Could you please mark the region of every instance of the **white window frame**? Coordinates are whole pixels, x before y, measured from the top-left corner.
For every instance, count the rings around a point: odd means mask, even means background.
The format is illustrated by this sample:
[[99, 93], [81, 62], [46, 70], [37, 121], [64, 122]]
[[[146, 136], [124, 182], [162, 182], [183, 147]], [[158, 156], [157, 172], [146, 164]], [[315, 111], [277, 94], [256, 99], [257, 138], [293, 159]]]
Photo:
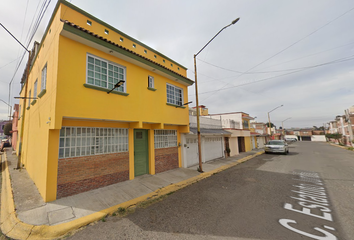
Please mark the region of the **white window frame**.
[[36, 79], [36, 81], [34, 83], [34, 90], [33, 95], [36, 99], [37, 96], [37, 93], [38, 79]]
[[47, 75], [47, 65], [46, 63], [42, 70], [41, 79], [41, 91], [46, 89]]
[[[184, 101], [183, 98], [184, 98], [183, 94], [184, 95], [183, 89], [174, 85], [167, 83], [166, 84], [166, 95], [167, 103], [179, 106], [182, 106]], [[180, 97], [175, 95], [177, 94], [176, 90], [179, 90], [181, 95], [179, 100], [176, 99]]]
[[176, 147], [177, 147], [177, 130], [154, 130], [154, 135], [155, 149], [163, 148]]
[[69, 127], [65, 126], [60, 130], [59, 143], [59, 159], [95, 155], [116, 153], [129, 151], [128, 129], [124, 128], [105, 128], [83, 127]]
[[152, 76], [148, 76], [148, 87], [150, 88], [154, 88], [154, 77]]
[[[114, 89], [113, 91], [126, 93], [126, 67], [118, 64], [96, 56], [88, 53], [86, 57], [86, 84], [110, 90], [114, 87], [115, 84], [121, 80], [125, 83], [119, 87]], [[96, 65], [96, 60], [106, 63], [106, 73], [102, 75], [101, 71], [104, 70], [104, 67]], [[95, 59], [93, 64], [89, 62], [89, 58]], [[106, 80], [102, 78], [97, 78], [102, 76], [100, 75], [105, 76]], [[94, 69], [89, 69], [89, 65], [92, 68]], [[110, 72], [112, 72], [112, 76], [110, 76]], [[111, 65], [112, 69], [109, 69]]]

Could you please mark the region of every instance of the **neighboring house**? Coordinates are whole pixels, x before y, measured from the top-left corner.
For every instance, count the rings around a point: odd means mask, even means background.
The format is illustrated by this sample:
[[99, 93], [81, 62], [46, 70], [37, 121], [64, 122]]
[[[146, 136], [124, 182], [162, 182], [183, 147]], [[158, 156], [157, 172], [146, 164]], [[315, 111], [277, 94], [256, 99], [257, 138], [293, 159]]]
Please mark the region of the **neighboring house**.
[[345, 135], [344, 124], [345, 115], [337, 115], [335, 119], [337, 127], [337, 133], [342, 134], [343, 136]]
[[11, 142], [13, 150], [15, 150], [15, 152], [17, 148], [18, 134], [18, 128], [19, 110], [19, 104], [15, 104], [14, 107], [13, 117], [12, 124], [12, 142]]
[[[207, 109], [204, 105], [200, 105], [198, 109], [199, 109], [199, 115], [202, 116], [208, 116], [208, 107]], [[196, 112], [197, 107], [191, 107], [193, 108], [189, 108], [189, 115], [196, 116], [197, 114], [197, 110]]]
[[[353, 146], [354, 142], [353, 143], [354, 137], [354, 106], [353, 106], [348, 109], [345, 110], [345, 115], [337, 115], [334, 120], [329, 122], [329, 128], [328, 133], [333, 134], [337, 133], [342, 135], [341, 143], [348, 146]], [[338, 144], [338, 140], [331, 139], [329, 140]]]
[[325, 135], [325, 131], [323, 130], [312, 130], [311, 141], [324, 142], [326, 142], [327, 141]]
[[[189, 132], [189, 118], [188, 109], [182, 105], [188, 101], [187, 87], [194, 83], [186, 77], [186, 68], [153, 49], [64, 0], [59, 0], [41, 41], [31, 52], [29, 75], [22, 78], [22, 85], [20, 107], [23, 111], [19, 123], [22, 143], [18, 143], [18, 152], [22, 155], [21, 160], [38, 189], [45, 202], [87, 191], [119, 182], [133, 179], [137, 176], [145, 174], [154, 174], [182, 166], [181, 145], [181, 135]], [[118, 83], [123, 84], [107, 94]]]
[[329, 133], [331, 134], [338, 133], [337, 121], [330, 121], [329, 124]]
[[[222, 125], [220, 120], [211, 118], [207, 116], [200, 116], [200, 122], [202, 162], [206, 162], [214, 159], [219, 158], [225, 157], [225, 144], [224, 139], [231, 136], [231, 133], [222, 129]], [[183, 166], [188, 167], [196, 165], [199, 163], [198, 145], [197, 132], [197, 117], [193, 115], [189, 115], [190, 123], [190, 131], [188, 134], [184, 134], [182, 138], [182, 142]]]
[[212, 114], [208, 114], [212, 118], [221, 120], [223, 129], [232, 133], [231, 137], [226, 139], [226, 147], [230, 148], [231, 152], [230, 157], [238, 154], [241, 152], [247, 152], [252, 150], [251, 134], [250, 127], [250, 120], [254, 120], [254, 118], [250, 117], [249, 114], [242, 112], [230, 112], [232, 113]]
[[257, 148], [264, 148], [264, 147], [266, 143], [269, 139], [269, 135], [267, 133], [267, 128], [265, 124], [266, 123], [260, 122], [253, 122], [251, 123], [253, 130], [254, 128], [254, 133], [251, 132], [251, 134], [256, 136]]
[[300, 129], [299, 131], [300, 139], [298, 140], [303, 141], [311, 141], [312, 132], [312, 128], [302, 128], [304, 129]]

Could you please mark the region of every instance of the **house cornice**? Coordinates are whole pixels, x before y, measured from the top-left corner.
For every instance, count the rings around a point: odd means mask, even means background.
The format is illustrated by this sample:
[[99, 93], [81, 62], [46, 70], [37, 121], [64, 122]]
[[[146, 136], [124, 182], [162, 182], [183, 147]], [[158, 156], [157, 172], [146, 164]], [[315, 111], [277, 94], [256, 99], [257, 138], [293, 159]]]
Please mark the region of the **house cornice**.
[[101, 45], [101, 46], [114, 51], [121, 55], [129, 58], [151, 67], [151, 69], [155, 69], [163, 73], [168, 75], [173, 80], [178, 82], [181, 81], [183, 85], [191, 86], [194, 82], [186, 77], [171, 70], [160, 64], [149, 59], [116, 43], [109, 40], [73, 23], [61, 19], [62, 22], [64, 22], [63, 30], [61, 34], [65, 36], [69, 37], [67, 33], [73, 34], [84, 39], [96, 44]]

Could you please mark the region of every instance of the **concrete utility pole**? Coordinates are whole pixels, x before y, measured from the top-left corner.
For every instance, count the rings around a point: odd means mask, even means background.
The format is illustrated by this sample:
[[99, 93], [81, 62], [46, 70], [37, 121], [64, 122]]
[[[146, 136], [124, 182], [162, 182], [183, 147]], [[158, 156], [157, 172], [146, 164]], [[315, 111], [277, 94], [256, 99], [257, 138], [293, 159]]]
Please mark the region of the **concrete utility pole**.
[[277, 109], [278, 108], [282, 107], [284, 105], [281, 105], [268, 112], [268, 116], [269, 124], [268, 122], [270, 133], [270, 137], [272, 138], [271, 124], [270, 119], [270, 112], [271, 112]]
[[353, 142], [354, 138], [353, 137], [353, 133], [352, 124], [350, 118], [350, 114], [349, 109], [346, 109], [345, 112], [346, 116], [348, 120], [348, 129], [350, 137], [350, 145], [353, 146]]
[[285, 138], [285, 133], [283, 123], [287, 120], [291, 119], [291, 117], [288, 118], [282, 121], [282, 130], [284, 138]]

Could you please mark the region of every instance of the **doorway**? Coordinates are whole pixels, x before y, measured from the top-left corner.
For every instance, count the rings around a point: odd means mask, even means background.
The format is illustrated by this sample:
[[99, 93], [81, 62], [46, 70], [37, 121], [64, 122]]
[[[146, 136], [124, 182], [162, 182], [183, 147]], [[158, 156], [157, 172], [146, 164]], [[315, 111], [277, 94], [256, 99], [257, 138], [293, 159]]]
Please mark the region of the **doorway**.
[[148, 130], [144, 130], [140, 129], [138, 130], [134, 130], [134, 170], [135, 176], [138, 176], [143, 175], [149, 173], [149, 165], [148, 144]]

